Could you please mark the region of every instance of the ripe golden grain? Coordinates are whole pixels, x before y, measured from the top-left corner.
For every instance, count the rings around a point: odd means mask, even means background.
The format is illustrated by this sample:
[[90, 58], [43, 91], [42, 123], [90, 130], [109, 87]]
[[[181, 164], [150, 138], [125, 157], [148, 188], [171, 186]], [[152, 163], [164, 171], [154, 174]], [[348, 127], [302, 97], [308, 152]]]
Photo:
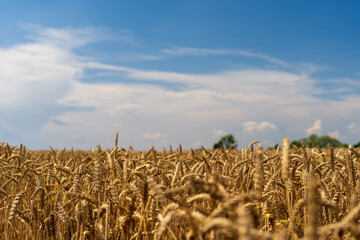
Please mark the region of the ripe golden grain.
[[351, 148], [345, 149], [326, 149], [290, 148], [288, 139], [284, 139], [282, 149], [264, 150], [259, 146], [254, 150], [254, 146], [258, 141], [251, 143], [247, 149], [238, 150], [232, 149], [218, 149], [214, 151], [207, 149], [185, 151], [180, 144], [175, 152], [170, 146], [170, 151], [157, 152], [153, 147], [145, 152], [136, 152], [130, 146], [129, 150], [118, 147], [118, 134], [113, 149], [103, 149], [99, 146], [91, 152], [70, 150], [31, 151], [22, 146], [18, 148], [0, 142], [0, 166], [2, 170], [0, 177], [0, 213], [7, 217], [0, 220], [0, 239], [110, 239], [230, 239], [325, 239], [358, 239], [360, 235], [358, 224], [360, 217], [360, 205], [358, 201], [360, 181], [360, 150]]

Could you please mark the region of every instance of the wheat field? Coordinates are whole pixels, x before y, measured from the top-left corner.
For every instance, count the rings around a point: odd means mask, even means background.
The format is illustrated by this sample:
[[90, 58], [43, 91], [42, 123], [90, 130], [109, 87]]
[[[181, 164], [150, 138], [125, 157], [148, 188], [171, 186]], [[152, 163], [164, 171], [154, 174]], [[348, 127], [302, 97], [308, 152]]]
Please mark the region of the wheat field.
[[359, 202], [360, 172], [360, 150], [352, 148], [332, 149], [289, 148], [289, 140], [285, 138], [281, 149], [263, 150], [258, 142], [251, 143], [247, 149], [238, 150], [230, 149], [183, 151], [180, 144], [176, 149], [166, 149], [157, 152], [154, 148], [144, 152], [116, 147], [112, 149], [103, 149], [99, 146], [91, 151], [60, 150], [36, 151], [27, 150], [24, 146], [16, 147], [4, 143], [0, 143], [0, 213], [0, 239], [63, 239], [67, 240], [92, 239], [250, 239], [360, 239], [360, 206]]

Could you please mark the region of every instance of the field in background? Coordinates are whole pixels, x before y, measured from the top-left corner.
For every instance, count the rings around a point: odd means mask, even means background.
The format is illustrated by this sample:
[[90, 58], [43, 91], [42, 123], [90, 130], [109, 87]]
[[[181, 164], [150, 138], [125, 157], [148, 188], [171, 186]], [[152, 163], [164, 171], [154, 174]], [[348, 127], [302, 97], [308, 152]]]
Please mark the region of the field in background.
[[181, 146], [175, 151], [167, 151], [159, 152], [152, 149], [146, 152], [136, 152], [130, 149], [116, 148], [103, 150], [99, 147], [91, 152], [77, 151], [28, 151], [22, 145], [18, 148], [0, 143], [0, 214], [0, 239], [182, 239], [360, 239], [360, 227], [358, 223], [360, 216], [359, 194], [360, 184], [360, 149], [347, 148], [335, 149], [299, 148], [289, 149], [289, 141], [284, 138], [283, 149], [265, 150], [251, 143], [248, 149], [238, 150], [218, 150], [182, 151]]

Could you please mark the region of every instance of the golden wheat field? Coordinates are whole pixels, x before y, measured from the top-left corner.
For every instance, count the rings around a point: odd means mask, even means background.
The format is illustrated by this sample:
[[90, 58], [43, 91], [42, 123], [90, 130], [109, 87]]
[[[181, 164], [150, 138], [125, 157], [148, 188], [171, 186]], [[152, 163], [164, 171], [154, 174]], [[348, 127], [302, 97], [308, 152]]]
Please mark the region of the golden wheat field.
[[169, 149], [158, 152], [153, 148], [145, 152], [133, 151], [131, 147], [127, 150], [123, 148], [103, 149], [99, 147], [91, 151], [58, 150], [40, 151], [31, 151], [22, 146], [18, 147], [0, 144], [0, 210], [1, 214], [0, 225], [1, 239], [63, 239], [67, 240], [90, 239], [264, 239], [360, 239], [360, 206], [359, 202], [360, 172], [360, 150], [351, 148], [331, 149], [289, 148], [289, 140], [285, 138], [282, 149], [272, 150], [263, 150], [259, 144], [253, 143], [246, 149], [211, 150], [183, 151], [180, 146], [175, 150]]

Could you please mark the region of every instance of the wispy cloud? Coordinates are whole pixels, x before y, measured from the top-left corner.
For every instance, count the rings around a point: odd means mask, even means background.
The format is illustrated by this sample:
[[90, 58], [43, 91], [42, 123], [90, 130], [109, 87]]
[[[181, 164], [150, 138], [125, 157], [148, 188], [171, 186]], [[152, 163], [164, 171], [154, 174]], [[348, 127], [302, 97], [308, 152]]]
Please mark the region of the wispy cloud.
[[205, 56], [214, 55], [235, 56], [240, 56], [251, 57], [265, 60], [271, 63], [272, 63], [284, 66], [290, 66], [287, 62], [274, 58], [264, 54], [259, 53], [255, 53], [248, 51], [244, 50], [228, 49], [214, 49], [194, 48], [176, 48], [172, 49], [162, 49], [161, 51], [164, 53], [172, 55], [185, 56], [187, 55], [192, 56]]
[[321, 134], [322, 128], [322, 123], [321, 119], [317, 119], [314, 123], [314, 125], [312, 127], [308, 128], [305, 130], [308, 135], [315, 134], [313, 133]]
[[110, 31], [105, 28], [95, 27], [76, 28], [70, 27], [60, 28], [50, 28], [28, 23], [23, 25], [23, 28], [27, 30], [31, 33], [28, 38], [36, 42], [48, 45], [58, 46], [64, 48], [70, 49], [85, 45], [91, 42], [95, 42], [110, 38]]
[[[196, 90], [200, 88], [203, 90], [210, 90], [214, 93], [214, 97], [237, 101], [262, 101], [269, 98], [280, 103], [288, 104], [291, 103], [291, 98], [298, 96], [302, 96], [305, 103], [310, 99], [303, 92], [311, 93], [315, 90], [311, 85], [313, 81], [304, 75], [300, 75], [281, 71], [259, 70], [246, 70], [221, 72], [213, 74], [190, 74], [174, 72], [154, 71], [148, 71], [120, 66], [115, 66], [92, 62], [88, 62], [83, 67], [124, 72], [128, 78], [155, 81], [175, 83], [181, 83], [188, 87], [189, 90]], [[288, 102], [283, 102], [282, 97], [288, 97]], [[215, 93], [215, 88], [219, 93]], [[282, 90], [286, 87], [286, 91]], [[261, 88], [257, 86], [262, 86]]]
[[154, 55], [150, 55], [134, 53], [129, 53], [131, 54], [120, 54], [122, 55], [116, 58], [118, 59], [129, 62], [134, 61], [149, 61], [160, 60], [164, 58], [163, 56]]
[[[74, 49], [83, 46], [87, 44], [106, 40], [107, 41], [117, 42], [119, 44], [124, 44], [129, 45], [135, 47], [141, 45], [140, 41], [138, 40], [133, 32], [128, 30], [121, 30], [113, 31], [108, 28], [104, 27], [87, 27], [77, 28], [70, 26], [62, 28], [56, 28], [46, 27], [39, 25], [30, 23], [22, 24], [22, 28], [29, 32], [27, 38], [41, 44], [56, 46], [60, 47], [64, 49]], [[151, 56], [140, 54], [132, 54], [133, 59], [135, 57], [144, 59], [147, 58], [149, 59]]]

